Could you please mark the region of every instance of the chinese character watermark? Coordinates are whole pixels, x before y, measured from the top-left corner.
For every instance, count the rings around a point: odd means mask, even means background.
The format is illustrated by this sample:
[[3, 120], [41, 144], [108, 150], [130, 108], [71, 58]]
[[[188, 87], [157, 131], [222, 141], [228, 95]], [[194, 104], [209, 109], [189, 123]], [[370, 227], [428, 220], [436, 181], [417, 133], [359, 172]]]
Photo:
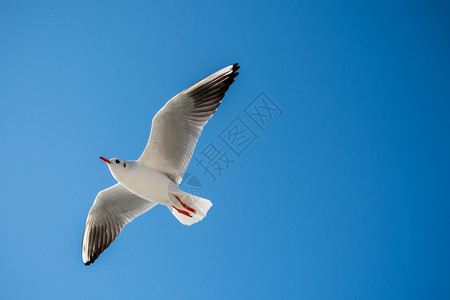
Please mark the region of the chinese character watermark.
[[[193, 158], [195, 166], [201, 169], [204, 176], [208, 177], [214, 182], [227, 171], [230, 167], [259, 137], [256, 132], [255, 126], [261, 132], [266, 132], [268, 124], [272, 121], [281, 117], [283, 112], [279, 106], [262, 91], [256, 98], [247, 105], [240, 116], [236, 116], [220, 133], [217, 139], [213, 140], [206, 146]], [[220, 146], [224, 144], [226, 148]]]
[[251, 128], [244, 123], [238, 116], [220, 133], [219, 137], [237, 156], [241, 156], [241, 155], [258, 137], [251, 129]]
[[273, 119], [281, 117], [283, 112], [277, 104], [273, 101], [263, 92], [262, 92], [243, 110], [247, 115], [259, 128], [265, 132], [266, 130], [267, 123]]
[[203, 175], [207, 175], [211, 177], [212, 181], [216, 181], [217, 176], [221, 176], [223, 171], [228, 169], [230, 165], [235, 160], [230, 160], [227, 153], [220, 148], [216, 147], [212, 141], [199, 153], [199, 157], [193, 157], [196, 162], [196, 166], [203, 169]]
[[202, 191], [202, 187], [201, 182], [198, 177], [193, 174], [186, 172], [183, 177], [183, 179], [179, 186], [182, 190], [188, 191], [189, 193], [198, 197], [201, 197]]

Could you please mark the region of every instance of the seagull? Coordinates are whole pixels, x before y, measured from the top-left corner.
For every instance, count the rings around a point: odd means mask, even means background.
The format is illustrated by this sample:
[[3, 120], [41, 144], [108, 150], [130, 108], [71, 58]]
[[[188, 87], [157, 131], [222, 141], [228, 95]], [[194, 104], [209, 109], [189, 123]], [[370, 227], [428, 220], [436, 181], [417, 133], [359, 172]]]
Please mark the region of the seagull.
[[239, 67], [238, 63], [228, 66], [204, 78], [170, 99], [158, 112], [152, 120], [152, 126], [149, 139], [145, 149], [138, 160], [125, 160], [118, 158], [109, 159], [100, 157], [107, 165], [112, 175], [118, 183], [98, 193], [88, 215], [82, 241], [82, 258], [85, 265], [91, 265], [99, 256], [115, 239], [129, 222], [159, 204], [167, 206], [173, 215], [184, 225], [191, 225], [200, 221], [205, 217], [212, 204], [209, 200], [187, 193], [178, 188], [194, 151], [197, 142], [203, 128], [211, 118], [218, 108], [226, 92], [238, 74]]

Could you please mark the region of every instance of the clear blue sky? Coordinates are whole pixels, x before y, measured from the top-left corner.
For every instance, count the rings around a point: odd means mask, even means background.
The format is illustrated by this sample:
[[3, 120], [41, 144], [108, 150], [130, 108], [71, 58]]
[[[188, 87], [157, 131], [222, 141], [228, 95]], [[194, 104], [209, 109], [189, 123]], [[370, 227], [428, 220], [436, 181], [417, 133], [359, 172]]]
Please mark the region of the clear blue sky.
[[[215, 1], [1, 1], [0, 6], [1, 195], [0, 226], [1, 244], [0, 299], [100, 299], [104, 298], [171, 299], [450, 299], [450, 182], [449, 171], [450, 87], [450, 6], [442, 1], [374, 1]], [[86, 217], [97, 192], [116, 183], [99, 156], [137, 159], [147, 142], [153, 115], [174, 95], [201, 78], [231, 63], [240, 62], [241, 72], [218, 111], [203, 132], [194, 155], [198, 159], [211, 142], [233, 161], [214, 181], [192, 162], [187, 170], [201, 181], [202, 195], [215, 203], [205, 220], [190, 227], [183, 226], [162, 206], [134, 220], [90, 268], [82, 265], [81, 243]], [[262, 91], [283, 111], [265, 119], [265, 127], [259, 127], [244, 111]], [[251, 144], [234, 152], [224, 143], [223, 132], [237, 124], [247, 126]]]

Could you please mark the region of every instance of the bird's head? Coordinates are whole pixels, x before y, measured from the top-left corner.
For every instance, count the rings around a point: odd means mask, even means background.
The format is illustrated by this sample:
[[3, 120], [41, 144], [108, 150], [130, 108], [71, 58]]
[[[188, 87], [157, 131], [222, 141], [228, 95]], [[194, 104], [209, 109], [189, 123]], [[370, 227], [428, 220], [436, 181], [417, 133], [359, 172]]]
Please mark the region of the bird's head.
[[110, 169], [111, 173], [114, 175], [120, 173], [121, 173], [127, 169], [127, 162], [124, 160], [119, 158], [115, 158], [107, 159], [103, 157], [98, 157], [102, 160], [107, 164]]

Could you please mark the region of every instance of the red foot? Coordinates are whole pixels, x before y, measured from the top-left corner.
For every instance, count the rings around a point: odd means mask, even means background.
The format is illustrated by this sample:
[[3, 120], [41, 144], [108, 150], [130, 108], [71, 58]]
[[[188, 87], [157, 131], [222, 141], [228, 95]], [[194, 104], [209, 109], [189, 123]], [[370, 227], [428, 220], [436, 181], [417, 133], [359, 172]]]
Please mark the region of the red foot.
[[196, 210], [186, 205], [182, 202], [178, 196], [174, 195], [175, 197], [180, 203], [183, 207], [193, 213], [196, 213]]
[[182, 210], [179, 209], [174, 206], [171, 206], [174, 208], [180, 213], [189, 217], [193, 217], [189, 214], [189, 212]]

